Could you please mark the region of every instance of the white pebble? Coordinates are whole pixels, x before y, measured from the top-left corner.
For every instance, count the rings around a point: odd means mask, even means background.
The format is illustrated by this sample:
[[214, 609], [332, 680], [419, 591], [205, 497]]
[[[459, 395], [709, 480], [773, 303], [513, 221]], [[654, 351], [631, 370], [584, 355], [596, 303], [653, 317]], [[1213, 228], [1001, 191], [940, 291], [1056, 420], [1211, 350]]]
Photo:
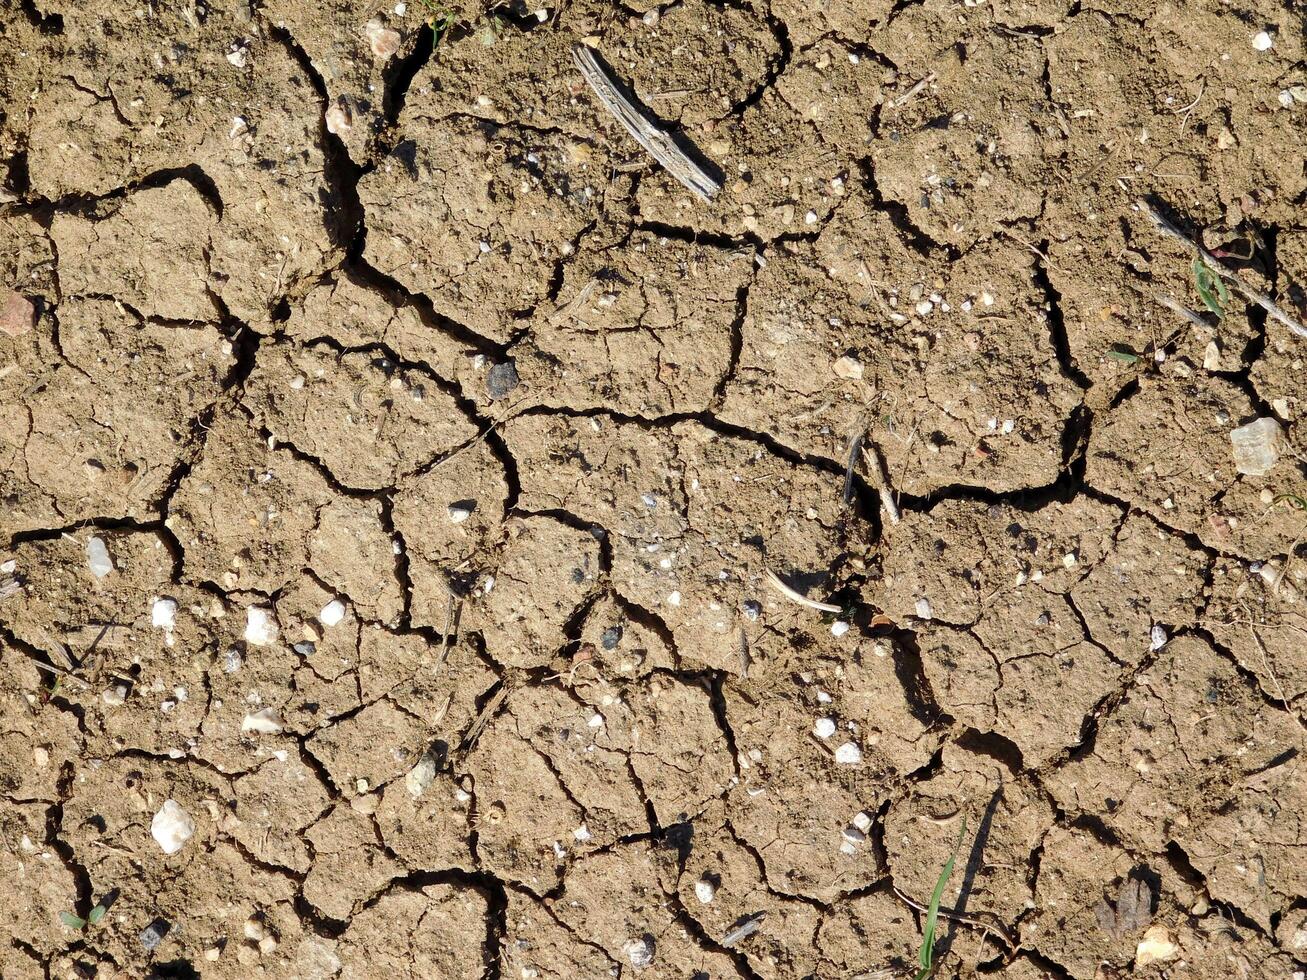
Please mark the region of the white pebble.
[[815, 224], [819, 220], [818, 216], [815, 212], [810, 210], [805, 215], [805, 223], [809, 225]]
[[591, 839], [592, 835], [585, 824], [582, 824], [573, 831], [573, 836], [576, 841], [581, 842], [585, 842]]
[[281, 732], [283, 728], [282, 718], [277, 710], [271, 707], [266, 707], [245, 715], [241, 727], [242, 733], [269, 734], [275, 734]]
[[1168, 641], [1169, 637], [1165, 627], [1159, 624], [1154, 624], [1151, 629], [1150, 634], [1150, 650], [1155, 651], [1162, 649]]
[[813, 729], [813, 734], [819, 738], [824, 739], [831, 737], [835, 732], [837, 727], [835, 721], [827, 716], [816, 720]]
[[847, 765], [854, 765], [859, 764], [862, 760], [862, 753], [858, 745], [852, 742], [845, 742], [838, 747], [835, 751], [835, 761], [840, 764]]
[[710, 904], [714, 900], [716, 888], [712, 881], [705, 878], [701, 878], [693, 884], [696, 897], [701, 904]]
[[603, 727], [605, 720], [602, 714], [598, 713], [594, 713], [588, 720], [588, 726], [592, 728], [599, 728]]
[[279, 634], [279, 629], [272, 610], [266, 607], [252, 606], [247, 609], [247, 622], [243, 637], [247, 643], [257, 646], [269, 645], [275, 642]]
[[194, 834], [196, 828], [193, 818], [175, 801], [167, 798], [153, 818], [151, 825], [151, 834], [165, 854], [173, 854], [179, 851]]
[[932, 608], [929, 600], [923, 597], [917, 600], [915, 605], [915, 609], [917, 617], [923, 620], [930, 620], [933, 616]]
[[324, 626], [331, 627], [339, 624], [344, 618], [346, 611], [346, 604], [338, 599], [334, 599], [323, 606], [318, 615], [318, 619]]
[[918, 314], [924, 316], [930, 314], [934, 307], [934, 304], [928, 299], [924, 299], [915, 304], [915, 309]]
[[175, 626], [175, 622], [178, 606], [177, 602], [171, 598], [157, 597], [153, 600], [151, 614], [153, 626], [170, 632]]
[[868, 832], [872, 824], [872, 819], [870, 815], [864, 811], [861, 811], [853, 817], [853, 825], [864, 833]]
[[1008, 419], [1003, 422], [1001, 430], [1003, 434], [1011, 434], [1015, 428], [1015, 421], [1011, 419]]
[[111, 707], [122, 705], [125, 701], [128, 691], [126, 685], [118, 684], [105, 689], [102, 693], [101, 697], [104, 704]]
[[849, 632], [850, 626], [846, 621], [838, 620], [831, 625], [831, 633], [836, 637], [841, 637]]
[[1254, 49], [1260, 52], [1270, 50], [1274, 43], [1271, 35], [1267, 31], [1262, 31], [1254, 35], [1251, 42]]
[[115, 569], [103, 538], [96, 536], [88, 539], [86, 548], [89, 570], [98, 578], [102, 578], [108, 575]]
[[674, 607], [679, 607], [681, 603], [682, 598], [679, 591], [674, 591], [668, 595], [666, 600], [668, 604]]
[[622, 950], [633, 967], [637, 969], [647, 968], [654, 960], [654, 946], [650, 939], [642, 938], [630, 940], [623, 945]]
[[861, 843], [866, 841], [866, 833], [854, 826], [850, 825], [843, 829], [841, 833], [844, 839], [852, 843]]

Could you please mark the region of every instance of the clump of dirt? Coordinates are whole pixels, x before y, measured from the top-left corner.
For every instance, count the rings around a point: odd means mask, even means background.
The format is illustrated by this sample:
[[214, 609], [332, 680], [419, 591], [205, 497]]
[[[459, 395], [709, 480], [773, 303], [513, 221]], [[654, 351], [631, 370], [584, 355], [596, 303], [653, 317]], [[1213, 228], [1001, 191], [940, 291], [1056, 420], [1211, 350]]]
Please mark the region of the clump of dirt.
[[[1307, 261], [1301, 138], [1307, 105], [1300, 25], [1286, 6], [1067, 4], [1050, 0], [662, 3], [236, 3], [23, 0], [0, 13], [0, 866], [12, 928], [0, 948], [0, 977], [603, 977], [885, 980], [916, 975], [931, 895], [948, 860], [934, 955], [936, 978], [1299, 977], [1307, 968], [1302, 762], [1307, 728], [1307, 468], [1304, 441]], [[573, 45], [592, 45], [647, 114], [722, 185], [704, 202], [658, 167], [587, 88]], [[1240, 279], [1202, 296], [1193, 244]], [[1235, 444], [1253, 421], [1267, 438], [1257, 467], [1239, 463]], [[1190, 244], [1158, 233], [1148, 208], [1171, 220]]]

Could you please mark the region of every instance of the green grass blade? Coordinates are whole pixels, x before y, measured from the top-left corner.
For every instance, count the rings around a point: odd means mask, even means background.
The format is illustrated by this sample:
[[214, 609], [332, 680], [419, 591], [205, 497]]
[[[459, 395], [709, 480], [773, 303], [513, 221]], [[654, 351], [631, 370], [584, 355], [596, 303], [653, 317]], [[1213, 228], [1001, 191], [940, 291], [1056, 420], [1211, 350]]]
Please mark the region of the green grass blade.
[[99, 904], [91, 910], [86, 921], [92, 926], [96, 925], [103, 917], [106, 913], [107, 909], [103, 904]]
[[967, 824], [964, 815], [956, 843], [938, 878], [928, 909], [919, 956], [920, 971], [916, 976], [916, 980], [927, 980], [933, 970], [933, 957], [938, 918], [939, 907], [944, 891], [953, 869], [956, 858], [966, 834]]
[[87, 921], [73, 913], [66, 911], [59, 912], [59, 917], [63, 924], [74, 930], [80, 930], [85, 927]]
[[1195, 259], [1192, 268], [1195, 285], [1206, 308], [1220, 317], [1224, 315], [1226, 305], [1229, 301], [1229, 293], [1219, 276], [1214, 274], [1201, 259]]

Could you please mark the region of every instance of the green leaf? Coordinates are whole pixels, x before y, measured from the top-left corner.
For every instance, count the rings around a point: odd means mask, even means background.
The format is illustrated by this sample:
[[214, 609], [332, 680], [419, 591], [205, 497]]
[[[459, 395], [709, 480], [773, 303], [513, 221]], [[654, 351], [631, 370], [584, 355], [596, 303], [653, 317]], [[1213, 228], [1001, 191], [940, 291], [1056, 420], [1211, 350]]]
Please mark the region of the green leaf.
[[920, 971], [914, 980], [926, 980], [933, 973], [933, 957], [938, 918], [939, 907], [945, 888], [966, 833], [967, 825], [964, 815], [956, 843], [942, 870], [932, 895], [923, 932], [923, 939], [919, 954]]
[[1230, 300], [1229, 292], [1220, 277], [1216, 274], [1200, 259], [1194, 259], [1192, 266], [1192, 270], [1196, 287], [1204, 304], [1208, 310], [1222, 317]]
[[1106, 352], [1106, 356], [1113, 359], [1129, 365], [1137, 363], [1141, 356], [1131, 350], [1120, 348], [1114, 348]]
[[96, 925], [103, 917], [106, 913], [107, 909], [103, 904], [99, 904], [91, 910], [86, 921], [92, 926]]
[[82, 930], [85, 926], [87, 921], [73, 913], [66, 911], [61, 911], [59, 916], [64, 925], [75, 930]]

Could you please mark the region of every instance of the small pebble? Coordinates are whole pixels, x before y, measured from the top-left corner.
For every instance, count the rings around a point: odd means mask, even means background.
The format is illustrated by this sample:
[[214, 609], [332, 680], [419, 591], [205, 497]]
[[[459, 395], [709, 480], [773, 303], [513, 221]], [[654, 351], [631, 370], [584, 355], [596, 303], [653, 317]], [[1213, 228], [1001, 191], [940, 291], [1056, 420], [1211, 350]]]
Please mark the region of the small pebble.
[[842, 620], [838, 620], [831, 625], [831, 633], [836, 637], [841, 637], [849, 632], [850, 626], [848, 622]]
[[713, 882], [705, 878], [701, 878], [695, 882], [694, 889], [696, 897], [701, 904], [710, 904], [714, 900], [716, 888]]
[[398, 52], [401, 42], [401, 36], [397, 31], [387, 28], [378, 20], [370, 20], [365, 27], [365, 33], [374, 56], [382, 60], [386, 60], [392, 57]]
[[242, 733], [269, 734], [275, 734], [283, 731], [283, 721], [278, 711], [271, 707], [264, 707], [254, 712], [246, 714], [242, 722], [241, 729]]
[[1166, 628], [1159, 624], [1152, 625], [1150, 633], [1150, 650], [1155, 651], [1162, 649], [1168, 641], [1169, 637]]
[[841, 833], [844, 839], [852, 843], [864, 843], [867, 837], [863, 831], [852, 825], [843, 829]]
[[179, 851], [194, 834], [196, 829], [194, 821], [191, 817], [175, 800], [167, 799], [153, 818], [151, 825], [151, 834], [165, 854], [173, 854]]
[[835, 732], [837, 727], [836, 723], [833, 719], [826, 717], [816, 719], [812, 733], [819, 738], [824, 739], [831, 737]]
[[108, 575], [115, 569], [103, 538], [96, 536], [88, 539], [87, 544], [87, 549], [88, 566], [93, 575], [98, 578], [102, 578]]
[[620, 642], [623, 635], [623, 631], [621, 625], [614, 625], [605, 629], [601, 636], [601, 646], [606, 650], [612, 650], [616, 648]]
[[161, 918], [156, 918], [146, 926], [139, 935], [140, 943], [146, 951], [153, 951], [163, 940], [171, 928], [171, 923]]
[[1273, 47], [1274, 42], [1272, 37], [1267, 31], [1261, 31], [1254, 35], [1251, 42], [1255, 50], [1262, 52], [1269, 50]]
[[679, 607], [682, 601], [682, 597], [679, 591], [674, 591], [668, 595], [666, 600], [668, 604], [674, 607]]
[[128, 692], [128, 688], [122, 684], [117, 684], [105, 689], [102, 693], [101, 698], [104, 704], [111, 707], [120, 706], [125, 702]]
[[1252, 476], [1266, 476], [1278, 462], [1283, 445], [1283, 431], [1278, 421], [1269, 417], [1263, 417], [1231, 430], [1230, 436], [1233, 448], [1233, 456], [1236, 470], [1242, 474]]
[[653, 938], [648, 936], [630, 940], [623, 945], [622, 951], [634, 969], [644, 969], [651, 965], [654, 958], [655, 948]]
[[318, 615], [319, 621], [326, 627], [332, 627], [339, 624], [343, 620], [346, 613], [346, 604], [338, 599], [334, 599], [323, 606]]
[[246, 938], [252, 941], [257, 942], [266, 936], [267, 932], [261, 916], [256, 915], [252, 915], [245, 922], [243, 926], [243, 933]]
[[474, 508], [469, 501], [460, 501], [449, 505], [447, 509], [450, 521], [455, 524], [460, 524], [464, 522], [472, 515]]
[[248, 644], [257, 646], [270, 645], [278, 639], [279, 629], [273, 611], [266, 607], [252, 606], [247, 609], [247, 622], [244, 632], [244, 638]]
[[754, 600], [745, 600], [742, 605], [743, 616], [750, 621], [757, 621], [761, 615], [762, 609], [761, 604]]
[[870, 815], [864, 811], [861, 811], [853, 817], [853, 825], [864, 833], [868, 832], [872, 824], [872, 819]]
[[840, 764], [845, 765], [854, 765], [859, 764], [862, 760], [862, 753], [858, 745], [852, 742], [845, 742], [838, 747], [835, 751], [835, 761]]
[[260, 952], [266, 955], [272, 953], [278, 947], [278, 941], [273, 935], [267, 935], [259, 941], [258, 946]]
[[231, 647], [224, 653], [223, 664], [224, 673], [233, 673], [239, 670], [243, 664], [243, 659], [239, 651], [235, 647]]
[[156, 597], [152, 603], [151, 619], [153, 627], [169, 631], [174, 630], [178, 605], [176, 601], [170, 598], [162, 597]]
[[581, 842], [585, 842], [591, 839], [592, 835], [585, 824], [582, 824], [573, 831], [573, 836], [576, 841]]
[[916, 614], [919, 619], [926, 620], [932, 619], [932, 608], [928, 599], [921, 598], [916, 601], [915, 608]]
[[348, 106], [340, 103], [335, 103], [326, 110], [324, 117], [325, 125], [330, 134], [342, 136], [348, 134], [352, 128], [352, 114]]
[[519, 377], [514, 362], [510, 360], [498, 363], [492, 366], [487, 373], [486, 385], [489, 396], [495, 400], [504, 398], [512, 392], [519, 384]]
[[843, 355], [835, 361], [832, 368], [834, 374], [838, 377], [850, 380], [860, 380], [864, 373], [864, 367], [858, 358], [850, 355]]
[[11, 290], [0, 288], [0, 295], [4, 296], [3, 302], [0, 306], [0, 332], [11, 337], [17, 337], [32, 331], [36, 321], [36, 311], [34, 305], [23, 296]]

